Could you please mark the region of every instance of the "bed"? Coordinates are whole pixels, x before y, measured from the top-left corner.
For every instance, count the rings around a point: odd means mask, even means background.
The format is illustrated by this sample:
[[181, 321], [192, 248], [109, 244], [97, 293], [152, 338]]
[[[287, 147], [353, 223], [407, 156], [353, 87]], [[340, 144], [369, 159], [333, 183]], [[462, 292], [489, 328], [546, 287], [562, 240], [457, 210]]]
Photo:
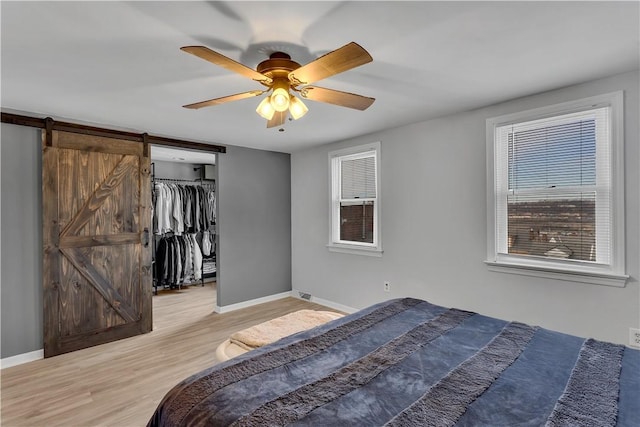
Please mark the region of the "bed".
[[509, 322], [462, 310], [446, 308], [419, 299], [403, 298], [383, 302], [312, 329], [295, 334], [212, 367], [185, 379], [166, 394], [149, 421], [148, 426], [272, 426], [279, 425], [312, 426], [352, 425], [367, 426], [640, 426], [640, 351], [623, 346], [564, 334], [516, 322]]

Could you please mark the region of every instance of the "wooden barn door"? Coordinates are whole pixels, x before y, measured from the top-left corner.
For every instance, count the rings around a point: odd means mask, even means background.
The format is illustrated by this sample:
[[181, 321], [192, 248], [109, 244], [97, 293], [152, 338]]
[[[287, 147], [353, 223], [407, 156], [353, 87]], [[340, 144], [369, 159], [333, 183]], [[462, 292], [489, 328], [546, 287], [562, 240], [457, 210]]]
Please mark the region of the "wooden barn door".
[[43, 132], [43, 217], [44, 264], [43, 269], [44, 303], [44, 354], [48, 357], [148, 332], [152, 330], [151, 297], [152, 284], [151, 271], [151, 249], [148, 243], [151, 218], [150, 164], [147, 144], [116, 139], [49, 130]]

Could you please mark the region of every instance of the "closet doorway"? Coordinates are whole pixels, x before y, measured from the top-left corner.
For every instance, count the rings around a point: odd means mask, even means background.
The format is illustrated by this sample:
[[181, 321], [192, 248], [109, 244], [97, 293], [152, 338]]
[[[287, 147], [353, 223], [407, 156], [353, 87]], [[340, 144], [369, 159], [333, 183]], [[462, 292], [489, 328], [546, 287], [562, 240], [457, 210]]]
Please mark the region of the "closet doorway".
[[217, 218], [217, 154], [151, 144], [151, 198], [153, 207], [152, 224], [153, 295], [152, 300], [154, 330], [189, 322], [196, 313], [212, 313], [215, 307], [217, 298], [217, 261], [218, 257]]

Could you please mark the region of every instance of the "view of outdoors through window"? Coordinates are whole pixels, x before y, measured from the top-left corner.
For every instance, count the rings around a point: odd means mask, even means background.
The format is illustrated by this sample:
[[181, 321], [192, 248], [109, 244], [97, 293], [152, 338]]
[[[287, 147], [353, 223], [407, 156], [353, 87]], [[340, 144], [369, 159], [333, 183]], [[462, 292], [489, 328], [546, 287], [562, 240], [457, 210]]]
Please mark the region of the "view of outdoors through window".
[[508, 236], [508, 253], [590, 261], [595, 261], [596, 245], [596, 195], [595, 191], [596, 171], [596, 141], [595, 120], [589, 119], [555, 125], [515, 131], [508, 135], [509, 159], [508, 163], [509, 185], [507, 198]]
[[516, 201], [508, 203], [508, 248], [510, 254], [521, 254], [576, 259], [580, 260], [595, 261], [595, 200], [586, 198], [581, 199]]
[[340, 207], [340, 239], [346, 241], [369, 243], [373, 243], [374, 235], [374, 201], [367, 201], [365, 202], [341, 202]]

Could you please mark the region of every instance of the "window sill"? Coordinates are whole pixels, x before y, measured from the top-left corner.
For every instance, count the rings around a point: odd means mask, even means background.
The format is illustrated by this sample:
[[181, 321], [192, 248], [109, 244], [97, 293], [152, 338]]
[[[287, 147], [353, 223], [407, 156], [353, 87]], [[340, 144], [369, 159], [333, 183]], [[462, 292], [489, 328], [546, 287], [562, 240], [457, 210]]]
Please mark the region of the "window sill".
[[489, 261], [485, 261], [489, 271], [539, 277], [541, 278], [563, 280], [591, 284], [619, 287], [625, 287], [626, 281], [629, 277], [628, 275], [621, 275], [612, 273], [563, 270], [549, 267], [532, 266], [502, 262]]
[[329, 251], [332, 252], [344, 253], [376, 257], [382, 257], [383, 251], [378, 248], [364, 247], [353, 245], [348, 245], [331, 243], [326, 245]]

